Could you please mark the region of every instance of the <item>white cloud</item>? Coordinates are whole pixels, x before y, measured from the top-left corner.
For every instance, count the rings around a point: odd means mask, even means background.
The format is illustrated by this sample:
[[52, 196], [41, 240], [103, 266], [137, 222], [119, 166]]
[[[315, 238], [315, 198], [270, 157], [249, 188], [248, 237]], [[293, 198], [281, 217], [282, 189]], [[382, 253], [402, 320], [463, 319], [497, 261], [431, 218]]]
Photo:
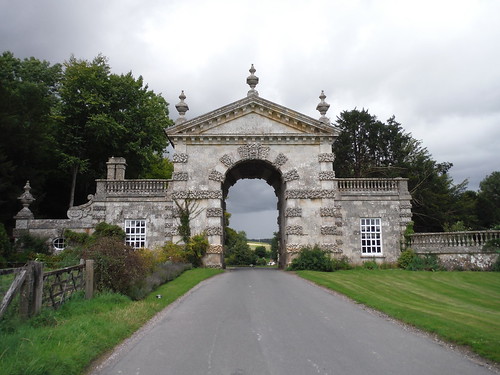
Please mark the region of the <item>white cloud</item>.
[[492, 0], [320, 0], [302, 1], [269, 0], [215, 1], [189, 0], [152, 1], [120, 0], [75, 2], [50, 0], [0, 0], [0, 47], [20, 57], [34, 56], [54, 63], [66, 60], [73, 52], [77, 58], [93, 59], [99, 52], [107, 56], [114, 72], [123, 73], [132, 70], [135, 76], [142, 75], [151, 88], [163, 95], [171, 105], [171, 117], [176, 118], [175, 105], [181, 90], [185, 90], [190, 110], [186, 116], [192, 118], [244, 97], [248, 89], [245, 82], [250, 64], [254, 63], [261, 81], [257, 88], [263, 97], [313, 117], [320, 117], [315, 110], [321, 90], [325, 90], [331, 108], [328, 115], [333, 121], [342, 110], [365, 108], [384, 121], [393, 114], [405, 129], [421, 140], [437, 160], [453, 162], [452, 174], [457, 183], [470, 176], [470, 187], [477, 188], [479, 181], [494, 170], [499, 170], [497, 159], [500, 122], [500, 28], [500, 2]]

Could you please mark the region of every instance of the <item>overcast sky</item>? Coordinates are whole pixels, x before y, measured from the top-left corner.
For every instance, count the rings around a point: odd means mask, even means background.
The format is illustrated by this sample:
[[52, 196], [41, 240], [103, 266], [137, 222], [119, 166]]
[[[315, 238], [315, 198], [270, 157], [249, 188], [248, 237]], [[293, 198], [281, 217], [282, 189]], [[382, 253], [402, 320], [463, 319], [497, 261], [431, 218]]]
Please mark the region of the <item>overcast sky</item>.
[[[251, 62], [255, 64], [260, 82], [257, 88], [262, 97], [315, 118], [320, 117], [315, 109], [323, 89], [331, 106], [327, 115], [334, 121], [341, 111], [364, 107], [383, 121], [394, 115], [404, 129], [420, 140], [438, 162], [453, 162], [451, 174], [456, 184], [469, 178], [469, 189], [477, 190], [482, 179], [492, 172], [500, 170], [500, 0], [423, 0], [415, 1], [393, 0], [282, 0], [209, 0], [105, 0], [0, 0], [0, 51], [10, 50], [19, 58], [32, 56], [55, 63], [66, 61], [72, 53], [78, 58], [91, 59], [100, 53], [107, 56], [113, 73], [131, 72], [136, 76], [142, 75], [151, 88], [169, 101], [171, 118], [178, 118], [175, 108], [180, 90], [185, 90], [190, 110], [186, 116], [192, 118], [245, 97], [248, 87], [245, 82]], [[270, 237], [276, 229], [276, 200], [271, 189], [263, 181], [251, 181], [250, 185], [239, 182], [229, 191], [229, 211], [233, 213], [232, 226], [254, 238]], [[248, 205], [245, 197], [252, 197], [252, 204]]]

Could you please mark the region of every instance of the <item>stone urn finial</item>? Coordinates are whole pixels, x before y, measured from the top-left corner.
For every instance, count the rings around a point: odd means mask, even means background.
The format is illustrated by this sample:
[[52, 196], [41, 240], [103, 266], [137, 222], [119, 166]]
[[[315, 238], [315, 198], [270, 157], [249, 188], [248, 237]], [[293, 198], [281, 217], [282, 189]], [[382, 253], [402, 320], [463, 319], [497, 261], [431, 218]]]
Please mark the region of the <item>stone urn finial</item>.
[[255, 95], [258, 96], [259, 94], [257, 90], [255, 90], [255, 88], [259, 81], [259, 78], [254, 74], [256, 71], [253, 64], [251, 64], [251, 69], [250, 67], [249, 72], [251, 73], [247, 78], [247, 83], [250, 87], [250, 89], [247, 94], [247, 96]]
[[174, 123], [179, 124], [186, 121], [185, 114], [189, 109], [188, 105], [183, 101], [187, 98], [186, 97], [183, 90], [182, 90], [180, 95], [179, 96], [180, 102], [174, 106], [176, 107], [176, 108], [179, 113], [179, 118]]
[[321, 116], [319, 119], [322, 122], [329, 124], [330, 122], [328, 118], [326, 117], [326, 113], [331, 105], [326, 102], [325, 101], [326, 97], [323, 90], [322, 89], [320, 97], [319, 95], [320, 100], [321, 100], [316, 109], [320, 112]]
[[30, 205], [35, 199], [31, 193], [30, 194], [31, 187], [28, 180], [25, 185], [24, 187], [24, 191], [18, 198], [23, 206], [23, 208], [19, 211], [15, 217], [16, 218], [20, 218], [33, 219], [34, 215], [33, 214], [29, 208]]

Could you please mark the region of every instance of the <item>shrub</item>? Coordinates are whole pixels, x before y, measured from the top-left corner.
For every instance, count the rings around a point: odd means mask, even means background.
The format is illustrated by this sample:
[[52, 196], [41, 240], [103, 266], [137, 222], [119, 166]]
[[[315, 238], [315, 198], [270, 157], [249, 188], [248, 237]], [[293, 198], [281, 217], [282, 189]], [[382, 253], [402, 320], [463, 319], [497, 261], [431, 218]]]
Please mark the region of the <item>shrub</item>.
[[170, 261], [174, 263], [188, 263], [187, 256], [186, 258], [186, 253], [184, 250], [184, 246], [172, 243], [173, 242], [167, 242], [161, 249], [162, 255], [167, 259], [165, 260]]
[[260, 266], [265, 266], [267, 264], [267, 260], [264, 258], [258, 258], [256, 264]]
[[399, 267], [403, 269], [408, 269], [409, 266], [414, 260], [417, 256], [415, 252], [411, 249], [407, 249], [401, 253], [397, 261], [398, 268]]
[[64, 232], [64, 237], [66, 244], [67, 248], [69, 246], [83, 246], [91, 242], [91, 236], [86, 233], [79, 233], [66, 229]]
[[438, 256], [434, 254], [426, 254], [422, 256], [416, 256], [406, 269], [413, 271], [418, 271], [422, 270], [427, 271], [435, 271], [442, 270], [441, 264], [440, 264]]
[[267, 255], [266, 247], [264, 246], [257, 246], [254, 251], [256, 256], [260, 258], [265, 258]]
[[205, 234], [198, 234], [200, 235], [195, 235], [190, 238], [186, 246], [186, 256], [188, 261], [195, 267], [200, 267], [202, 264], [202, 260], [208, 249], [209, 245], [208, 239]]
[[141, 256], [131, 247], [126, 245], [120, 240], [116, 238], [103, 237], [96, 239], [95, 242], [83, 251], [83, 255], [84, 259], [93, 259], [95, 263], [97, 289], [101, 291], [109, 290], [127, 295], [129, 295], [131, 289], [141, 278], [145, 277], [147, 270], [145, 264], [142, 260]]
[[168, 262], [159, 265], [154, 271], [154, 272], [132, 286], [129, 295], [134, 300], [139, 300], [144, 298], [151, 292], [161, 285], [176, 278], [185, 271], [192, 268], [191, 264], [185, 263], [175, 263]]
[[302, 248], [300, 252], [298, 257], [293, 260], [289, 268], [291, 270], [311, 270], [329, 272], [333, 271], [333, 268], [331, 260], [329, 257], [328, 253], [322, 250], [316, 245], [313, 248], [309, 247]]
[[348, 270], [352, 268], [348, 257], [344, 255], [339, 258], [335, 258], [331, 259], [332, 271], [338, 270]]
[[364, 269], [373, 270], [379, 269], [379, 267], [375, 260], [370, 260], [372, 261], [367, 261], [363, 262], [363, 265], [362, 265]]
[[109, 237], [118, 239], [124, 241], [126, 236], [126, 235], [122, 228], [117, 225], [115, 225], [109, 224], [105, 222], [101, 222], [96, 225], [95, 230], [92, 237], [96, 238]]

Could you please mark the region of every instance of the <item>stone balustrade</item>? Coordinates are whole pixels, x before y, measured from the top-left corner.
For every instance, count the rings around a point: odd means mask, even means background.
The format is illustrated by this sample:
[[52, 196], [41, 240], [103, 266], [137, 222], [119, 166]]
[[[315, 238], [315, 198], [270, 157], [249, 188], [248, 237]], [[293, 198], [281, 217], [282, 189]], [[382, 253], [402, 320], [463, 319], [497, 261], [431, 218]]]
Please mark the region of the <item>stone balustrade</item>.
[[454, 232], [432, 233], [416, 233], [411, 236], [411, 240], [410, 247], [417, 251], [417, 252], [448, 253], [475, 251], [480, 251], [487, 241], [500, 238], [500, 230], [490, 230], [486, 231], [468, 231]]
[[97, 185], [96, 190], [96, 195], [128, 195], [132, 194], [143, 195], [164, 195], [167, 191], [169, 179], [146, 179], [142, 180], [130, 179], [126, 180], [96, 180]]
[[338, 190], [341, 192], [398, 192], [400, 189], [400, 184], [403, 180], [406, 183], [407, 180], [403, 179], [370, 178], [337, 178]]

